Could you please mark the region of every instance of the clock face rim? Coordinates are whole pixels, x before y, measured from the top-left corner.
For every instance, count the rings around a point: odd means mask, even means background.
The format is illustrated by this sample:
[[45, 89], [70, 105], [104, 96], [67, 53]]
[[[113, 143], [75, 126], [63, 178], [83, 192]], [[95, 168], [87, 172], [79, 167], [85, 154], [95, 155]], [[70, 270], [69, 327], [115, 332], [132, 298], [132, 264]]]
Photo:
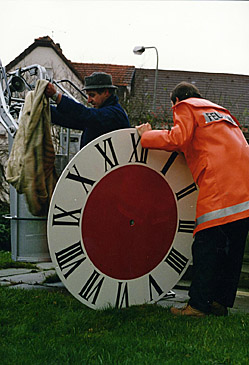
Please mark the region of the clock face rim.
[[[56, 259], [56, 250], [53, 246], [55, 239], [53, 234], [51, 239], [51, 233], [55, 228], [52, 224], [55, 213], [55, 207], [57, 203], [57, 197], [63, 194], [61, 186], [65, 183], [68, 172], [72, 170], [72, 166], [80, 161], [84, 161], [83, 157], [87, 158], [92, 157], [92, 151], [98, 143], [100, 144], [109, 138], [115, 141], [114, 145], [118, 155], [120, 145], [117, 141], [125, 139], [130, 139], [132, 134], [137, 142], [139, 139], [135, 128], [129, 128], [108, 133], [99, 137], [90, 143], [77, 153], [68, 164], [62, 173], [55, 188], [51, 201], [48, 218], [48, 241], [49, 249], [52, 261], [55, 265], [56, 271], [61, 280], [70, 293], [84, 304], [91, 308], [96, 309], [102, 308], [109, 305], [114, 306], [115, 302], [110, 303], [108, 299], [100, 304], [90, 300], [85, 297], [79, 295], [79, 289], [75, 290], [73, 281], [71, 277], [65, 278], [65, 274], [58, 264], [58, 256]], [[175, 270], [173, 270], [174, 278], [170, 280], [174, 283], [164, 287], [162, 292], [156, 288], [156, 283], [159, 277], [161, 281], [160, 265], [163, 261], [149, 273], [143, 275], [150, 280], [150, 300], [141, 300], [142, 294], [140, 295], [139, 299], [132, 297], [128, 304], [124, 299], [119, 307], [147, 303], [153, 303], [159, 300], [172, 288], [185, 272], [191, 260], [191, 256], [192, 234], [190, 241], [188, 231], [187, 235], [190, 242], [184, 253], [183, 257], [187, 259], [185, 265], [180, 274], [178, 272], [176, 281]], [[103, 170], [102, 177], [98, 178], [92, 188], [93, 189], [103, 178], [117, 169], [127, 165], [146, 166], [162, 176], [162, 174], [157, 165], [157, 158], [148, 165], [145, 165], [143, 161], [132, 161], [128, 163], [127, 159], [119, 165], [108, 171]], [[125, 298], [125, 283], [129, 282], [129, 285], [138, 286], [141, 293], [141, 287], [148, 285], [141, 277], [136, 279], [126, 280], [112, 279], [106, 287], [106, 291], [111, 293], [113, 285], [117, 293], [117, 285], [121, 288], [123, 284], [123, 298]], [[83, 264], [79, 266], [75, 272], [80, 270], [83, 266], [87, 267], [82, 275], [86, 277], [87, 273], [95, 273], [95, 279], [101, 272], [90, 260], [86, 252], [85, 253], [86, 258]], [[187, 172], [189, 181], [193, 182], [193, 179], [182, 155], [177, 154], [177, 158], [181, 165]], [[195, 215], [195, 206], [197, 198], [197, 190], [189, 195], [188, 199], [191, 198], [191, 216]], [[172, 152], [153, 150], [149, 150], [149, 154], [155, 156], [163, 155], [168, 157], [172, 156]], [[90, 194], [86, 196], [82, 206], [82, 213], [80, 217], [80, 228], [85, 207]], [[179, 247], [179, 241], [175, 246], [175, 238], [170, 246], [171, 251], [175, 250], [177, 254]], [[177, 213], [179, 216], [179, 208], [183, 199], [179, 200], [176, 199], [177, 209]], [[137, 145], [137, 151], [139, 154], [142, 150], [139, 142]], [[172, 188], [172, 181], [169, 185], [175, 195], [176, 191]], [[130, 157], [134, 147], [133, 146], [128, 153]], [[75, 189], [81, 186], [79, 183], [75, 183]], [[166, 261], [169, 254], [169, 250], [163, 260]], [[63, 230], [65, 234], [70, 236], [68, 227], [68, 231]], [[158, 271], [156, 279], [153, 277], [156, 270]], [[167, 183], [168, 183], [167, 176], [163, 176]], [[78, 200], [74, 195], [72, 200]], [[167, 266], [172, 269], [171, 263]], [[77, 282], [79, 275], [74, 280]], [[128, 149], [128, 144], [126, 143], [126, 149]], [[180, 232], [175, 234], [179, 236]], [[104, 275], [105, 279], [109, 277]], [[99, 160], [103, 162], [103, 158]], [[81, 245], [85, 245], [81, 241]], [[125, 152], [122, 146], [123, 151], [119, 152]]]

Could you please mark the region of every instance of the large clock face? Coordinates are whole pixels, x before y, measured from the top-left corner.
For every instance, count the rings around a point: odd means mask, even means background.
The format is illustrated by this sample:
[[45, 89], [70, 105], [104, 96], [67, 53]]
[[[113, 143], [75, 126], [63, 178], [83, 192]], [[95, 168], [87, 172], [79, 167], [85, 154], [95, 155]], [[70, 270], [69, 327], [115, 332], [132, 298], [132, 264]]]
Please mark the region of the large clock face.
[[83, 148], [69, 163], [60, 177], [51, 200], [48, 221], [48, 241], [51, 258], [61, 280], [69, 291], [81, 302], [94, 309], [110, 306], [124, 307], [146, 303], [153, 303], [165, 295], [179, 280], [186, 270], [191, 259], [191, 249], [197, 194], [197, 189], [183, 155], [164, 151], [142, 149], [136, 129], [131, 128], [111, 132], [96, 139]]

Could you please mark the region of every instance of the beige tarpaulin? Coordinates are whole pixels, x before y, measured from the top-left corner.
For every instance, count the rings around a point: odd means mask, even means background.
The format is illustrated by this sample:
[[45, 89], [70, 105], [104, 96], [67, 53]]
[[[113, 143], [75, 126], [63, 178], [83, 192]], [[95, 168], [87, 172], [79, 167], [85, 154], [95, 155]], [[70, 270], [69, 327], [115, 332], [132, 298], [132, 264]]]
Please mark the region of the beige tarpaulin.
[[51, 119], [49, 101], [45, 96], [44, 91], [48, 83], [46, 80], [38, 80], [34, 91], [30, 91], [26, 96], [18, 131], [17, 131], [9, 158], [7, 162], [6, 173], [6, 180], [15, 187], [18, 193], [25, 194], [29, 210], [35, 216], [46, 216], [48, 211], [50, 199], [57, 180], [57, 175], [55, 169], [55, 154], [51, 136], [50, 123]]

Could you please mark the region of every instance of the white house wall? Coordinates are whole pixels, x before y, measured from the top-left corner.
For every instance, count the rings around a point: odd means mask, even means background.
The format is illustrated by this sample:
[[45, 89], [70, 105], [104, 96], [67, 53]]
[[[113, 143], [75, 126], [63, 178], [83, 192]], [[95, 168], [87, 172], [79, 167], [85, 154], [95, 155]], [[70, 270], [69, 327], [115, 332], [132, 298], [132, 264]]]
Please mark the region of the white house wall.
[[[50, 77], [52, 76], [54, 80], [67, 79], [74, 83], [74, 84], [80, 88], [82, 88], [82, 83], [66, 64], [52, 48], [48, 47], [37, 47], [23, 58], [19, 63], [15, 65], [14, 69], [10, 70], [12, 71], [20, 67], [25, 67], [29, 66], [33, 64], [39, 64], [47, 69]], [[51, 74], [53, 69], [53, 76]]]

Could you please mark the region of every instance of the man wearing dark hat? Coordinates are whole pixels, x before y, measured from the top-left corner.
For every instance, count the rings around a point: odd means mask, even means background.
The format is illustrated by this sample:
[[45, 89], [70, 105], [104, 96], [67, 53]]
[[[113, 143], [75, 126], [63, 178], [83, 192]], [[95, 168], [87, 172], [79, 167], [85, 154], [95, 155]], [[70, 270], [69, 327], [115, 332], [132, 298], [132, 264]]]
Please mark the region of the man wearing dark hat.
[[45, 91], [46, 96], [51, 98], [56, 102], [57, 106], [51, 106], [51, 118], [53, 123], [64, 127], [83, 131], [80, 147], [82, 148], [91, 141], [103, 134], [119, 129], [125, 128], [129, 128], [130, 124], [126, 113], [119, 103], [118, 98], [115, 94], [115, 90], [117, 87], [112, 84], [112, 79], [111, 75], [101, 72], [94, 72], [93, 74], [85, 78], [85, 86], [83, 90], [86, 91], [88, 98], [88, 103], [92, 104], [93, 108], [86, 107], [82, 104], [75, 101], [62, 94], [58, 93], [54, 85], [49, 83]]

